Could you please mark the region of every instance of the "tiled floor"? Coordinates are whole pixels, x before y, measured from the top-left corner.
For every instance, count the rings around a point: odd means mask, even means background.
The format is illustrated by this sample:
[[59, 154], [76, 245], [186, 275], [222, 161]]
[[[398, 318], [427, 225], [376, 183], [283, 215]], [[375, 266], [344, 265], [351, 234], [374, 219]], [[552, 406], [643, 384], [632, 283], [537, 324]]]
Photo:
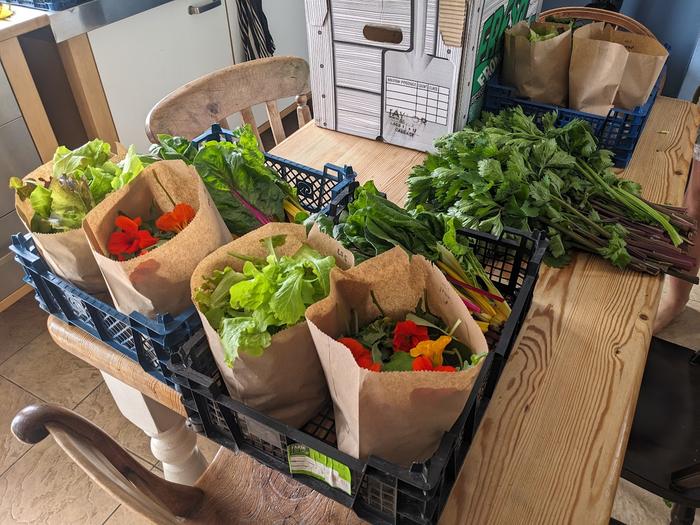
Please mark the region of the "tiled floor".
[[[118, 504], [82, 472], [49, 437], [35, 446], [27, 446], [16, 440], [10, 433], [10, 422], [18, 410], [32, 403], [51, 402], [72, 408], [102, 428], [148, 468], [160, 473], [159, 464], [150, 451], [150, 441], [141, 431], [122, 416], [97, 370], [56, 346], [50, 338], [45, 325], [46, 314], [38, 308], [31, 293], [0, 315], [0, 525], [21, 524], [42, 524], [71, 525], [75, 524], [140, 525], [147, 522]], [[199, 445], [207, 459], [212, 459], [219, 446], [201, 438]]]
[[[19, 443], [9, 432], [10, 421], [19, 409], [34, 402], [54, 402], [75, 410], [105, 430], [144, 464], [159, 473], [159, 465], [150, 450], [148, 438], [118, 411], [98, 371], [56, 346], [49, 337], [45, 327], [46, 314], [37, 307], [31, 293], [8, 310], [0, 314], [0, 525], [20, 524], [75, 524], [140, 525], [146, 521], [120, 505], [87, 478], [50, 438], [32, 447]], [[612, 516], [630, 525], [652, 525], [668, 523], [669, 510], [661, 499], [622, 480]], [[695, 288], [691, 302], [678, 320], [665, 331], [664, 337], [694, 349], [700, 349], [700, 333], [697, 328], [700, 320], [700, 289]], [[218, 448], [213, 443], [201, 438], [200, 447], [209, 460]]]

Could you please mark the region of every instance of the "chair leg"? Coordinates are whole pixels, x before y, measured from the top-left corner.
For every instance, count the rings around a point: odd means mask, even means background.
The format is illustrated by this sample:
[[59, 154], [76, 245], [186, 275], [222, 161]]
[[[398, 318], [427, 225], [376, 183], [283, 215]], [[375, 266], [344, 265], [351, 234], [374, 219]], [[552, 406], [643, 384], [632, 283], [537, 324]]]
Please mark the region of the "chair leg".
[[676, 503], [674, 503], [671, 512], [671, 516], [670, 525], [693, 525], [695, 513], [695, 508], [689, 507]]

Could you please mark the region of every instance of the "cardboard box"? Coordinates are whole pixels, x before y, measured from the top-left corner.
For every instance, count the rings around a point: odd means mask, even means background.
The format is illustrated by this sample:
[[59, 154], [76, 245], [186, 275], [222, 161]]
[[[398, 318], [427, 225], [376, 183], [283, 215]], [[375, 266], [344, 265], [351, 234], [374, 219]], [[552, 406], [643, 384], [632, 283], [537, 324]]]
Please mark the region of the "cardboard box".
[[500, 60], [504, 30], [522, 19], [533, 17], [539, 12], [541, 0], [305, 0], [315, 124], [323, 127], [424, 151], [430, 149], [435, 138], [462, 128], [480, 115], [486, 81], [492, 76]]

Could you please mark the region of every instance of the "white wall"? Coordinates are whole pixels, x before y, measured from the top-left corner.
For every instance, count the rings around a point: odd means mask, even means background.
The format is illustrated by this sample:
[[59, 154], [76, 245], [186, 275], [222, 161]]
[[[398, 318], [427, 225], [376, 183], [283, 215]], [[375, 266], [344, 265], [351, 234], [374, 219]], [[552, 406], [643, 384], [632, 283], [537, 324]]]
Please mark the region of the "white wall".
[[[263, 7], [276, 48], [274, 56], [296, 56], [301, 57], [308, 61], [308, 52], [305, 21], [304, 0], [263, 0]], [[232, 46], [236, 63], [244, 61], [244, 53], [238, 24], [236, 0], [226, 0], [231, 32]], [[268, 121], [264, 106], [257, 106], [252, 109], [258, 125]], [[293, 103], [293, 98], [278, 101], [280, 111]], [[240, 125], [240, 117], [230, 117], [229, 123], [232, 127]]]

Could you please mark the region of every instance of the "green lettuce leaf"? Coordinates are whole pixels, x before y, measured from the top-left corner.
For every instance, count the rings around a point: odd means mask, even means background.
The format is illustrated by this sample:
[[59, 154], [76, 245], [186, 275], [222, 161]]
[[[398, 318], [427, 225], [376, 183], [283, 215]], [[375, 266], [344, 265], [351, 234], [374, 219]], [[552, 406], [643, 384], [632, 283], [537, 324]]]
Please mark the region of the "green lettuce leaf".
[[29, 196], [32, 207], [36, 215], [44, 219], [48, 219], [51, 213], [52, 197], [52, 191], [39, 184], [33, 186], [33, 190]]
[[260, 324], [252, 317], [235, 317], [223, 319], [220, 331], [221, 340], [225, 355], [225, 360], [228, 366], [233, 367], [234, 363], [240, 352], [245, 352], [254, 356], [260, 356], [263, 352], [271, 343], [272, 337], [269, 332], [261, 328]]
[[278, 331], [301, 321], [308, 306], [328, 295], [330, 287], [329, 273], [335, 264], [333, 257], [324, 257], [305, 244], [292, 256], [278, 257], [274, 249], [283, 244], [287, 238], [279, 234], [260, 241], [267, 247], [269, 254], [266, 259], [248, 258], [242, 255], [231, 254], [245, 261], [242, 273], [226, 268], [221, 271], [215, 271], [195, 293], [194, 298], [199, 309], [219, 332], [230, 366], [241, 351], [257, 356], [270, 344], [272, 335]]

